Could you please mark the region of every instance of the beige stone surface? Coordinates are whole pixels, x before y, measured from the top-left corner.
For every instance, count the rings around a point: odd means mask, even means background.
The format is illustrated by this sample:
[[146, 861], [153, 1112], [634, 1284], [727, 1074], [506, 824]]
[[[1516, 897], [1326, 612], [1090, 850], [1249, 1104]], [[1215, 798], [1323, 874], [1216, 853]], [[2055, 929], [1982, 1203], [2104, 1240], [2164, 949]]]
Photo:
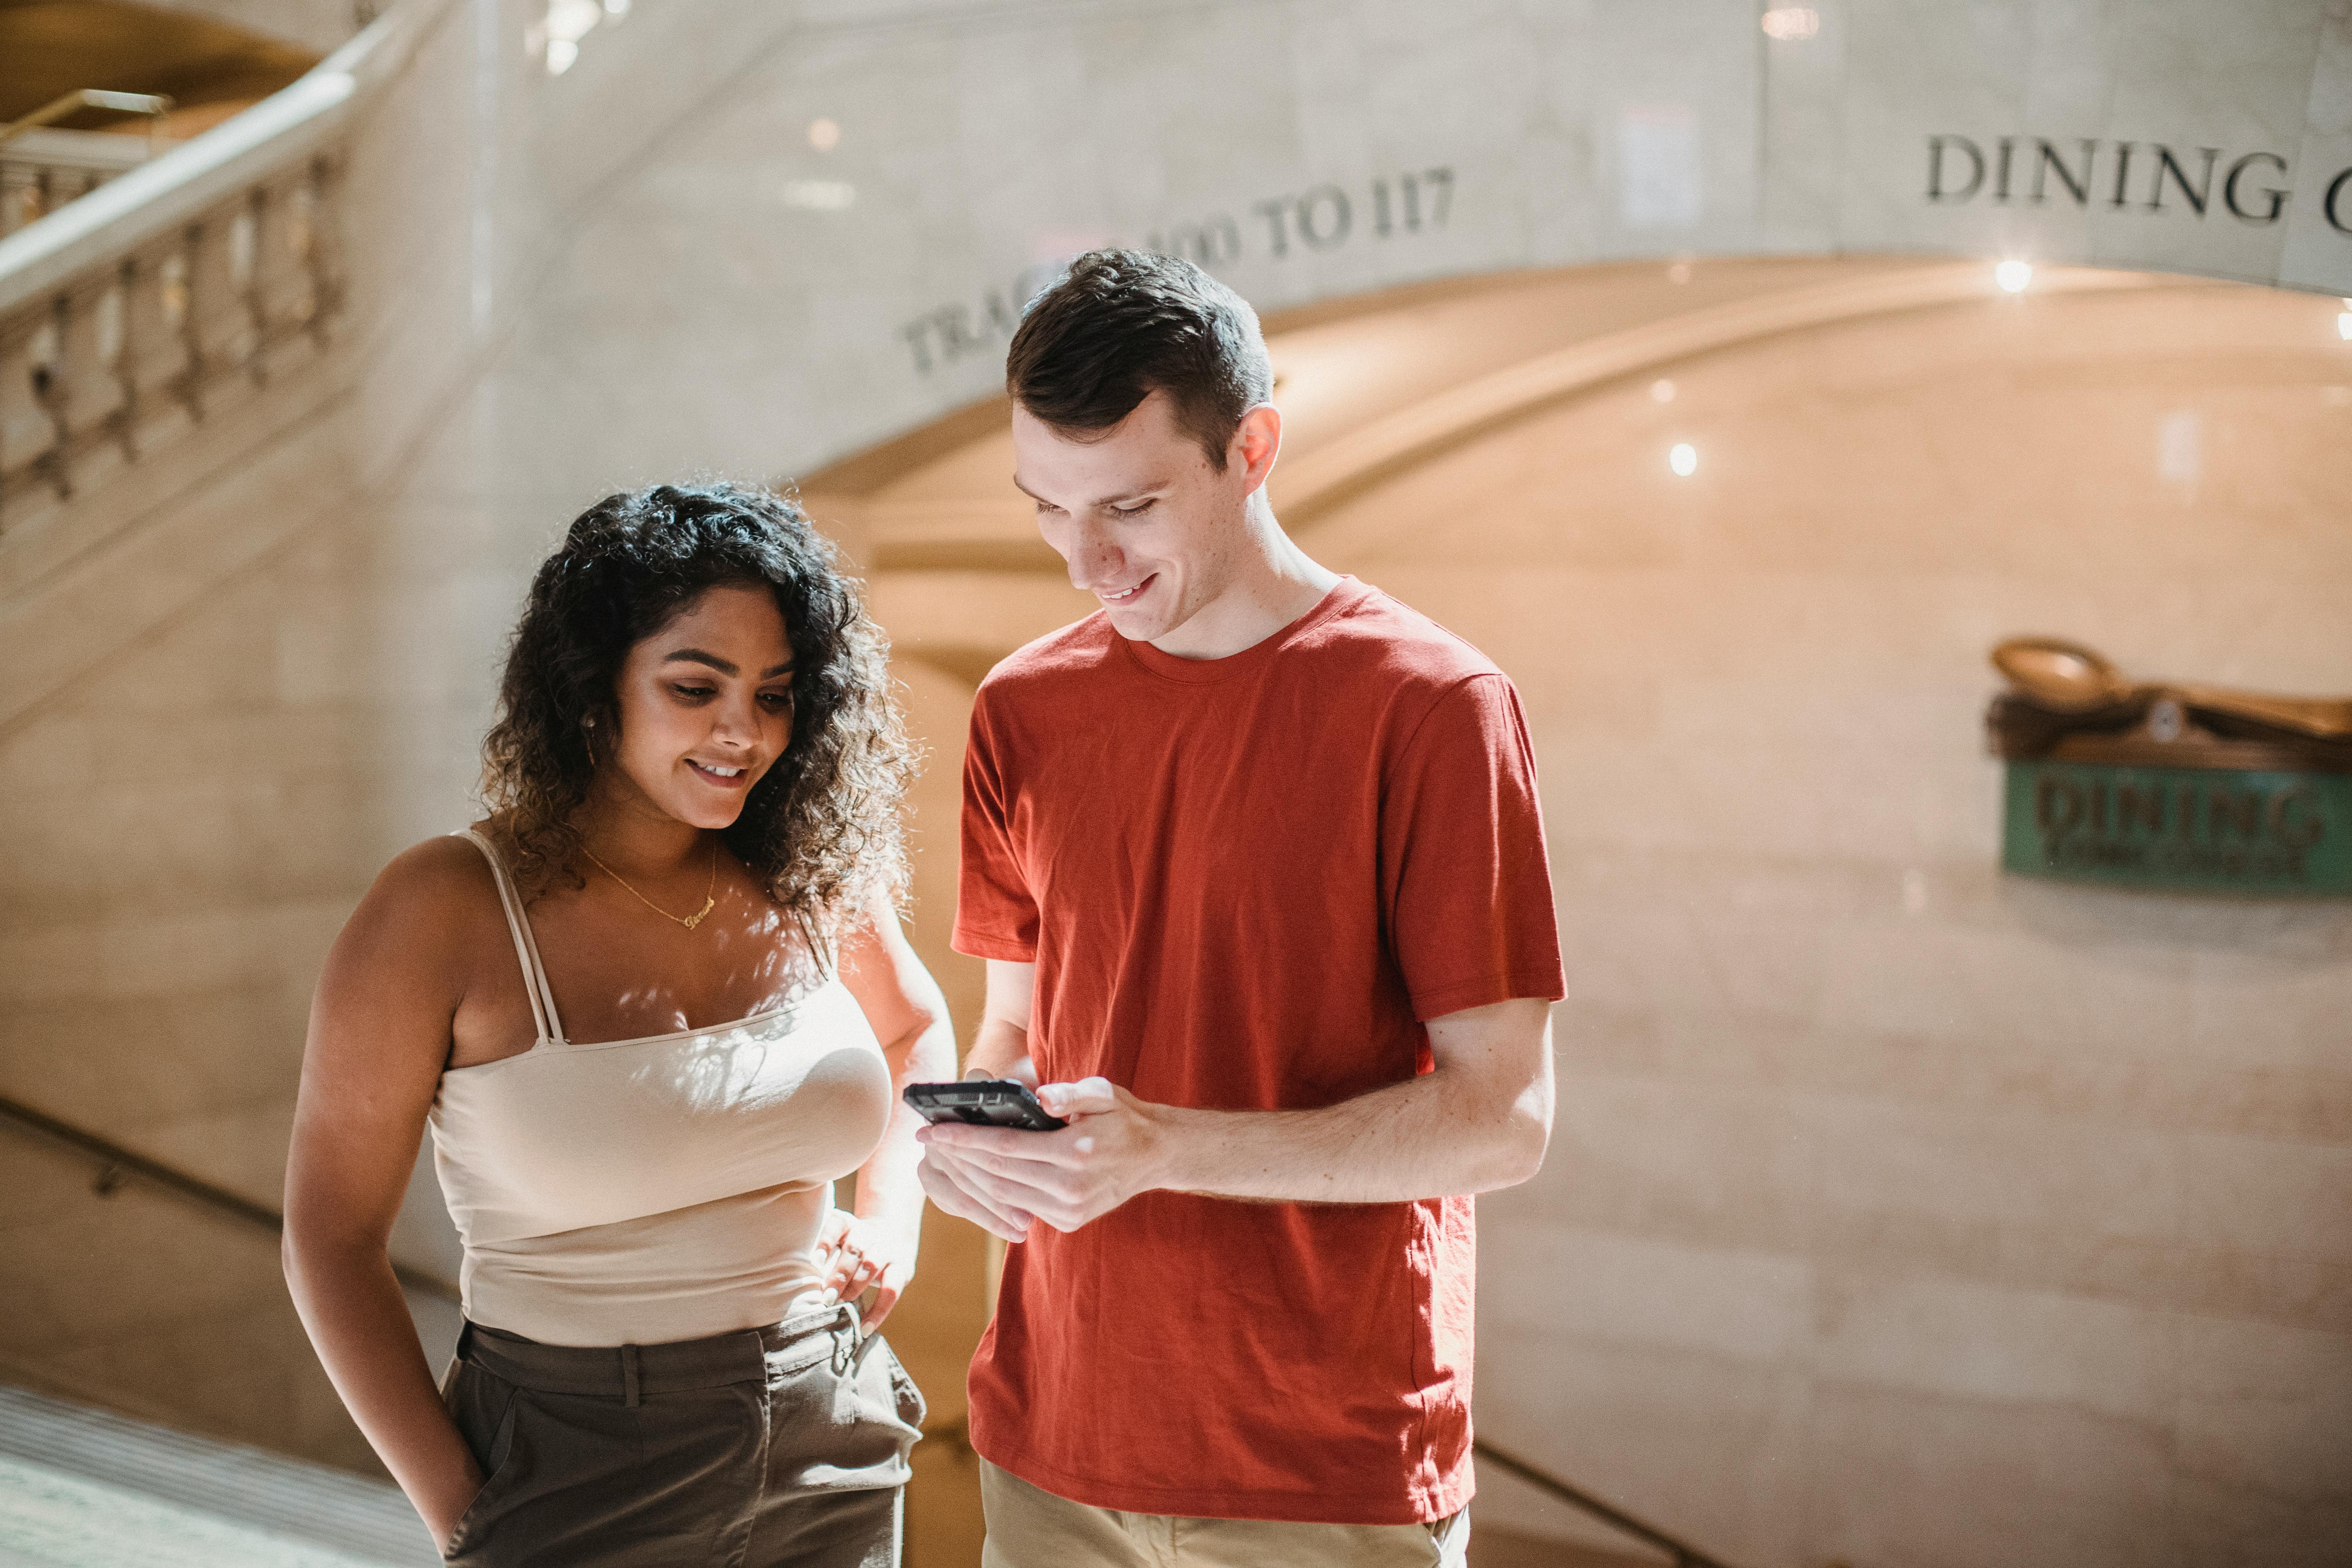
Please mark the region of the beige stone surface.
[[[2227, 1538], [2236, 1561], [2321, 1561], [2352, 1548], [2339, 1456], [2352, 1449], [2352, 1328], [2342, 1255], [2352, 1236], [2352, 1130], [2341, 1010], [2352, 939], [2344, 908], [2169, 899], [2017, 882], [1995, 875], [1995, 773], [1975, 731], [1990, 640], [2030, 629], [2081, 636], [2137, 668], [2312, 691], [2343, 686], [2352, 644], [2339, 605], [2352, 571], [2326, 493], [2345, 481], [2347, 359], [2319, 311], [2291, 299], [2199, 289], [1990, 307], [1822, 332], [1681, 367], [1670, 405], [1627, 387], [1533, 419], [1369, 496], [1327, 524], [1333, 554], [1483, 644], [1521, 679], [1539, 737], [1574, 998], [1563, 1011], [1561, 1131], [1544, 1177], [1483, 1206], [1489, 1431], [1524, 1433], [1559, 1465], [1745, 1561], [2195, 1563]], [[2216, 1411], [2203, 1391], [2221, 1343], [2297, 1377]], [[2201, 421], [2204, 468], [2190, 485], [2161, 473], [2158, 426], [2182, 409]], [[2214, 1473], [2206, 1442], [2231, 1442], [2263, 1481]], [[1699, 447], [1699, 473], [1677, 482], [1661, 460], [1670, 439]], [[1739, 1485], [1779, 1456], [1797, 1472]]]
[[0, 1348], [0, 1377], [194, 1430], [366, 1469], [376, 1466], [312, 1356], [283, 1289], [275, 1237], [132, 1181], [106, 1196], [93, 1190], [90, 1163], [79, 1155], [13, 1136], [0, 1142], [0, 1186], [9, 1196], [0, 1214], [0, 1319], [8, 1330]]
[[[1752, 5], [907, 4], [647, 0], [594, 31], [560, 78], [522, 46], [542, 5], [408, 3], [431, 26], [351, 147], [352, 309], [334, 349], [173, 450], [0, 539], [0, 1088], [264, 1202], [274, 1198], [309, 988], [332, 931], [387, 855], [462, 821], [501, 642], [526, 575], [577, 510], [612, 488], [698, 472], [813, 476], [900, 642], [909, 714], [935, 757], [917, 797], [916, 935], [968, 1022], [978, 977], [945, 952], [961, 705], [992, 658], [1081, 608], [1028, 532], [1001, 439], [970, 439], [832, 490], [817, 467], [995, 393], [994, 341], [949, 355], [938, 310], [983, 335], [1025, 271], [1098, 239], [1237, 242], [1216, 264], [1273, 318], [1294, 462], [1530, 357], [1760, 298], [1919, 268], [1820, 253], [1898, 247], [2180, 266], [2352, 288], [2352, 244], [2325, 224], [2309, 174], [2352, 163], [2352, 37], [2341, 5], [1820, 5], [1812, 39], [1762, 40]], [[2322, 692], [2351, 687], [2345, 487], [2352, 372], [2331, 299], [2185, 283], [1957, 301], [1675, 353], [1506, 418], [1318, 510], [1307, 543], [1458, 627], [1518, 679], [1538, 731], [1574, 998], [1561, 1019], [1566, 1098], [1545, 1176], [1486, 1204], [1485, 1421], [1544, 1461], [1743, 1563], [2326, 1561], [2352, 1537], [2338, 1453], [2352, 1451], [2352, 937], [2341, 910], [2160, 899], [2018, 883], [1992, 871], [1997, 775], [1977, 732], [1991, 640], [2032, 629], [2086, 637], [2136, 671]], [[265, 1250], [121, 1197], [37, 1200], [10, 1177], [5, 1356], [109, 1401], [169, 1396], [173, 1418], [347, 1460], [360, 1453], [295, 1337]], [[1921, 139], [1933, 131], [2274, 143], [2304, 177], [2279, 228], [2126, 213], [1920, 206]], [[945, 1420], [982, 1309], [978, 1239], [939, 1226], [898, 1331]], [[1349, 244], [1271, 250], [1260, 202], [1333, 184], [1356, 203]], [[1371, 181], [1452, 169], [1447, 223], [1373, 239]], [[422, 1187], [399, 1233], [404, 1258], [446, 1268], [446, 1229]], [[944, 1444], [915, 1513], [969, 1521]], [[1547, 1534], [1569, 1527], [1498, 1483], [1491, 1517]], [[1665, 471], [1671, 440], [1700, 448], [1691, 480]]]

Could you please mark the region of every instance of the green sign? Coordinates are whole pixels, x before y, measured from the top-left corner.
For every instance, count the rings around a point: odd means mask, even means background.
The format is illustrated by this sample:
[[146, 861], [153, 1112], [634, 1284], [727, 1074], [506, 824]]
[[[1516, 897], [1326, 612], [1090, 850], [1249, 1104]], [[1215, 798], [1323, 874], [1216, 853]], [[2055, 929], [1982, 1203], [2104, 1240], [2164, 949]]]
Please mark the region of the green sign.
[[2013, 759], [2006, 763], [2003, 867], [2012, 872], [2119, 886], [2245, 894], [2352, 896], [2352, 774], [2158, 767]]

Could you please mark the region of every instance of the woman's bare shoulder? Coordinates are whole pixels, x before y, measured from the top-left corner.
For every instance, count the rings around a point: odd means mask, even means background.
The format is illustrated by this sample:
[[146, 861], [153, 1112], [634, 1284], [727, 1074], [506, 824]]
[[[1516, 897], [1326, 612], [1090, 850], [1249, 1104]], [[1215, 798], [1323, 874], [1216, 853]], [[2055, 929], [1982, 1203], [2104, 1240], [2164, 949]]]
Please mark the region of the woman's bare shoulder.
[[418, 843], [396, 855], [381, 871], [353, 916], [353, 926], [373, 928], [387, 936], [410, 940], [431, 932], [464, 944], [479, 935], [481, 927], [504, 923], [495, 878], [482, 852], [474, 843], [458, 835], [442, 835]]
[[495, 905], [497, 894], [494, 878], [485, 856], [475, 843], [461, 836], [448, 833], [419, 842], [394, 858], [378, 876], [375, 889], [406, 900], [441, 901], [453, 899], [470, 904], [480, 895], [488, 895]]
[[436, 1064], [446, 1053], [449, 1019], [481, 973], [484, 955], [509, 946], [494, 877], [478, 847], [459, 837], [440, 837], [404, 849], [384, 867], [354, 910], [328, 954], [320, 982], [320, 1018], [365, 1024], [359, 1033], [381, 1050], [384, 1040], [409, 1033]]

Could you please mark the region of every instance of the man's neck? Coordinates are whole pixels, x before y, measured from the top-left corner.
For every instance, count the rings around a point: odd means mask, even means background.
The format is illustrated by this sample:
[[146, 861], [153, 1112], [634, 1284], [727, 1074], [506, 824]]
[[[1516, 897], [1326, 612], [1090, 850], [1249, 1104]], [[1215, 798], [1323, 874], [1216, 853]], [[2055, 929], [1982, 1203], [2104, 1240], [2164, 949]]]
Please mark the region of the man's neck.
[[1152, 647], [1175, 658], [1201, 660], [1222, 658], [1242, 652], [1272, 637], [1313, 609], [1339, 580], [1339, 576], [1308, 557], [1280, 528], [1269, 510], [1255, 520], [1245, 537], [1244, 563], [1223, 592], [1166, 635], [1151, 640]]

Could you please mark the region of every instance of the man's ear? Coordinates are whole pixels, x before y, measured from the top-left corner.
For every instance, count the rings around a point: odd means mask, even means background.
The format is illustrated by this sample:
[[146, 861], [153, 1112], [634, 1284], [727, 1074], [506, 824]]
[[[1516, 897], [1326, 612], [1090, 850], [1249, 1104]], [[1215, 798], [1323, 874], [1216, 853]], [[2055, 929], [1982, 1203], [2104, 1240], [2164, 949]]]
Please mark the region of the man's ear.
[[1229, 469], [1236, 463], [1243, 468], [1245, 494], [1254, 493], [1263, 487], [1275, 466], [1281, 444], [1282, 422], [1278, 410], [1271, 404], [1262, 404], [1250, 408], [1242, 418], [1228, 447], [1227, 462]]

